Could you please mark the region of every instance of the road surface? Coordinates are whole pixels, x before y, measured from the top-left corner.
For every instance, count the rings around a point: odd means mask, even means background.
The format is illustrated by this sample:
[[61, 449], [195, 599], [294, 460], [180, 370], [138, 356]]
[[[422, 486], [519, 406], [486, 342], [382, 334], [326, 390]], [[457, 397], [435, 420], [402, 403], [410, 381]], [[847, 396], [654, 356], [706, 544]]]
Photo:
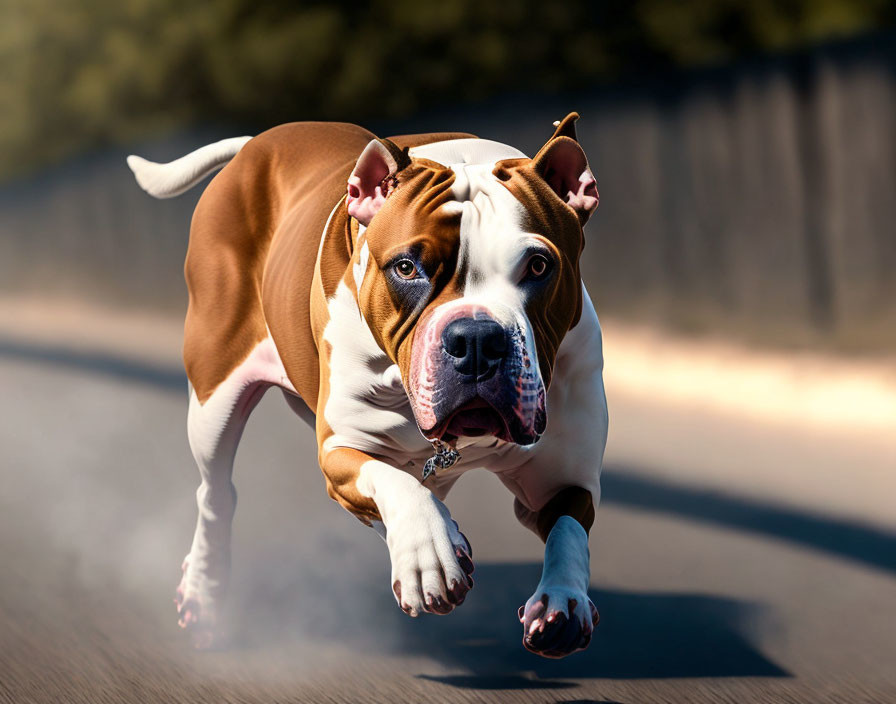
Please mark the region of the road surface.
[[524, 651], [516, 611], [539, 581], [541, 544], [513, 520], [511, 496], [485, 471], [466, 475], [449, 497], [449, 506], [474, 547], [476, 586], [464, 605], [451, 616], [410, 619], [397, 609], [389, 588], [388, 554], [381, 540], [327, 498], [312, 435], [271, 391], [252, 417], [237, 459], [232, 644], [225, 652], [195, 653], [175, 623], [173, 593], [195, 521], [194, 493], [198, 480], [185, 438], [186, 385], [174, 358], [123, 337], [116, 349], [87, 350], [41, 338], [0, 333], [0, 701], [5, 702], [529, 702], [896, 702], [896, 519], [886, 508], [896, 506], [892, 437], [793, 429], [703, 408], [665, 405], [610, 389], [611, 435], [602, 502], [592, 540], [592, 598], [603, 616], [589, 651], [561, 661], [546, 661]]

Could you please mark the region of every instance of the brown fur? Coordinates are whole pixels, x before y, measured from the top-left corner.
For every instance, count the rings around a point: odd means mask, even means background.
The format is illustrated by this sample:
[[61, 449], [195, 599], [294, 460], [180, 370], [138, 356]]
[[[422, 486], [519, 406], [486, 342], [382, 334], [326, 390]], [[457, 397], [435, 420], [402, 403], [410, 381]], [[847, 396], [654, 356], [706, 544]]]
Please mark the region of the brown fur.
[[[421, 245], [424, 266], [432, 275], [432, 289], [426, 309], [460, 295], [457, 265], [460, 237], [460, 214], [446, 215], [439, 207], [452, 200], [451, 187], [455, 178], [453, 170], [425, 160], [415, 160], [413, 165], [403, 173], [398, 185], [368, 229], [366, 237], [370, 250], [369, 267], [380, 267], [396, 255], [415, 245]], [[424, 310], [408, 311], [392, 294], [383, 276], [370, 276], [364, 278], [364, 284], [358, 296], [360, 306], [380, 347], [399, 364], [404, 380], [408, 378], [413, 332]]]

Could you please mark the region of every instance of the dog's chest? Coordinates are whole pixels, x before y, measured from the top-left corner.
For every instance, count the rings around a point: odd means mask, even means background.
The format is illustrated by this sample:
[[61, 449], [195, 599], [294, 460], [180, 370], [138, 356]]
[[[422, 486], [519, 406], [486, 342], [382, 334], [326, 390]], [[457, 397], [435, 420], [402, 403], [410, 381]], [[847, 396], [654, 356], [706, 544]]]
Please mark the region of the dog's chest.
[[344, 283], [340, 283], [334, 295], [328, 302], [329, 320], [324, 330], [323, 339], [330, 351], [327, 368], [329, 393], [324, 410], [324, 419], [333, 433], [324, 443], [335, 447], [349, 447], [372, 454], [389, 457], [406, 462], [425, 457], [431, 446], [419, 432], [398, 369], [378, 346], [361, 314], [353, 294]]

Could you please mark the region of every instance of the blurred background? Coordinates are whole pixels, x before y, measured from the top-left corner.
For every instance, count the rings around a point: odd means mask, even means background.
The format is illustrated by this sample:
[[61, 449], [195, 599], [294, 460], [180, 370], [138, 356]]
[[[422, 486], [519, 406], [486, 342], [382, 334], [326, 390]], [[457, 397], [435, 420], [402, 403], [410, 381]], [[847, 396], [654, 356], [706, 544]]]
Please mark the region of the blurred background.
[[[602, 203], [586, 256], [588, 282], [603, 310], [692, 330], [724, 327], [728, 333], [792, 342], [881, 349], [896, 340], [896, 236], [896, 137], [894, 4], [885, 0], [665, 1], [539, 3], [522, 0], [503, 2], [252, 2], [241, 0], [186, 4], [160, 0], [4, 2], [0, 32], [4, 78], [0, 93], [0, 176], [3, 180], [0, 285], [7, 291], [33, 290], [174, 307], [184, 301], [179, 272], [187, 221], [200, 189], [167, 209], [142, 198], [122, 176], [120, 155], [132, 148], [162, 159], [216, 137], [257, 132], [288, 120], [323, 119], [361, 122], [378, 132], [460, 128], [532, 151], [542, 145], [552, 122], [574, 108], [583, 115], [578, 130], [600, 180]], [[141, 270], [122, 272], [123, 261], [141, 260]]]
[[[545, 696], [550, 701], [698, 701], [703, 700], [896, 701], [896, 220], [896, 2], [889, 0], [660, 0], [300, 2], [129, 0], [7, 0], [0, 4], [0, 398], [0, 527], [0, 692], [15, 701], [118, 699], [244, 701], [301, 694], [304, 701], [369, 699]], [[191, 533], [196, 476], [185, 438], [186, 393], [178, 352], [187, 292], [181, 276], [191, 214], [202, 187], [171, 201], [154, 201], [137, 188], [123, 160], [130, 152], [164, 162], [213, 141], [301, 119], [358, 122], [383, 136], [418, 131], [468, 131], [534, 153], [552, 133], [551, 123], [573, 110], [601, 193], [601, 206], [588, 225], [582, 273], [604, 324], [611, 423], [601, 515], [593, 538], [595, 602], [605, 618], [589, 653], [557, 664], [528, 658], [516, 645], [515, 610], [538, 580], [539, 543], [515, 525], [507, 493], [488, 475], [464, 478], [448, 503], [476, 547], [481, 579], [463, 614], [411, 623], [390, 603], [385, 549], [326, 499], [312, 438], [272, 393], [258, 411], [236, 464], [241, 503], [235, 530], [236, 651], [199, 657], [182, 642], [168, 601]], [[338, 669], [347, 658], [361, 665], [348, 679]]]

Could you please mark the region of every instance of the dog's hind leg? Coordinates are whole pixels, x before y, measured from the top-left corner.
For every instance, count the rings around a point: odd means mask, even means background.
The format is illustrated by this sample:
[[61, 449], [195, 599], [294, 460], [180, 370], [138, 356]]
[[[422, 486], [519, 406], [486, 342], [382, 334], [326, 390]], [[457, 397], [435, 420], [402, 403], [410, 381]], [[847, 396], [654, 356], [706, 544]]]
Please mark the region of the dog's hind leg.
[[191, 450], [200, 472], [201, 483], [197, 491], [198, 519], [191, 548], [183, 563], [183, 576], [177, 591], [176, 601], [180, 626], [191, 631], [196, 647], [212, 647], [222, 636], [222, 605], [227, 589], [230, 565], [231, 526], [236, 504], [236, 492], [232, 480], [234, 456], [248, 417], [269, 386], [283, 383], [282, 365], [271, 340], [267, 338], [258, 344], [247, 357], [214, 390], [203, 403], [191, 389], [188, 423], [188, 433]]

